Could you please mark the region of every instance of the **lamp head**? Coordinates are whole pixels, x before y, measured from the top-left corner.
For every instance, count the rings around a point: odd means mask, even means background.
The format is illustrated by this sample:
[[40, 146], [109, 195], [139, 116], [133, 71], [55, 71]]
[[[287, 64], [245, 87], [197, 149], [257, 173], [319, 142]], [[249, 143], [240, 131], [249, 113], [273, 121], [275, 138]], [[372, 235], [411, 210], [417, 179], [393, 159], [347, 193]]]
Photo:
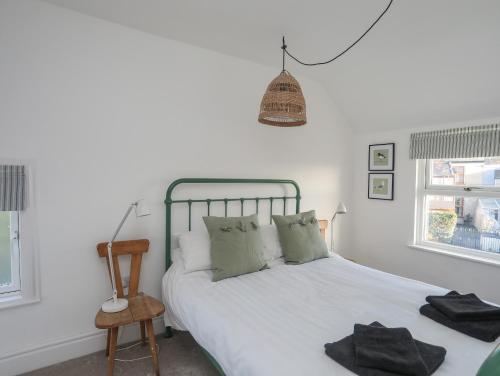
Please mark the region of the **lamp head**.
[[345, 214], [347, 213], [347, 209], [343, 202], [340, 202], [337, 207], [336, 212], [338, 214]]
[[135, 208], [136, 217], [142, 217], [147, 216], [151, 214], [150, 209], [145, 204], [143, 199], [142, 199], [140, 200], [139, 200], [133, 204]]

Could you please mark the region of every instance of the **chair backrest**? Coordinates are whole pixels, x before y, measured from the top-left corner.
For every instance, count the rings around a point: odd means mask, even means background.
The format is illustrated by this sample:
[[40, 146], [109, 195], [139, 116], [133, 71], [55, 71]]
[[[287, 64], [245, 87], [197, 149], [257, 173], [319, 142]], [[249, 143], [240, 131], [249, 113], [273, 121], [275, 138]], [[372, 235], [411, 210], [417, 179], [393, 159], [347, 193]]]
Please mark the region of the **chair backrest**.
[[[135, 297], [138, 293], [139, 281], [142, 257], [143, 253], [147, 252], [149, 248], [149, 240], [145, 239], [139, 239], [141, 240], [118, 241], [112, 243], [112, 265], [114, 272], [118, 297], [124, 297], [123, 285], [120, 270], [118, 259], [118, 256], [129, 255], [131, 256], [130, 270], [130, 277], [128, 289], [128, 297]], [[108, 265], [108, 270], [111, 274], [111, 265], [109, 264], [107, 247], [108, 243], [99, 243], [97, 246], [97, 250], [100, 257], [105, 257]]]

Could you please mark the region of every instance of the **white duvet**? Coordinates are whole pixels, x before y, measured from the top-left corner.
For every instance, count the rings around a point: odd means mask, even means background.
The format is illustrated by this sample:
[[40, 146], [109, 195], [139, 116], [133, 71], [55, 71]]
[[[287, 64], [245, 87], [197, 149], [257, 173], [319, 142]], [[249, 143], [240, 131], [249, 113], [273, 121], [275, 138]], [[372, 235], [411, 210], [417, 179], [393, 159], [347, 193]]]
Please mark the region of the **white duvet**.
[[164, 300], [167, 306], [166, 320], [178, 329], [189, 330], [197, 342], [217, 360], [227, 375], [244, 376], [291, 375], [354, 375], [325, 355], [323, 345], [352, 334], [354, 322], [368, 324], [376, 320], [389, 327], [407, 327], [415, 338], [433, 344], [444, 346], [447, 350], [446, 360], [434, 375], [465, 376], [474, 376], [482, 362], [493, 349], [496, 344], [483, 342], [447, 328], [419, 314], [419, 307], [425, 303], [425, 297], [430, 294], [444, 294], [447, 290], [420, 282], [396, 276], [358, 265], [337, 256], [300, 265], [286, 265], [278, 261], [270, 269], [216, 282], [211, 282], [211, 271], [202, 271], [184, 274], [182, 262], [175, 262], [165, 275], [163, 281]]

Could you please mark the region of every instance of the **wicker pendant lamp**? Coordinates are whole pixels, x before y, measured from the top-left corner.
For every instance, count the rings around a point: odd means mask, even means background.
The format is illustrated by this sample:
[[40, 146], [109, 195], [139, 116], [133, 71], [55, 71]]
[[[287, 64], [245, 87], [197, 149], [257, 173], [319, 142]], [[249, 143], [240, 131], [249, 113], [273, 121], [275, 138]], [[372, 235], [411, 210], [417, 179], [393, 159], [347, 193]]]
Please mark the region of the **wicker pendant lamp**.
[[284, 37], [282, 46], [283, 54], [283, 63], [282, 72], [269, 84], [261, 102], [258, 121], [263, 124], [282, 127], [291, 127], [304, 125], [307, 121], [306, 116], [306, 109], [305, 100], [300, 86], [298, 82], [289, 72], [285, 70], [285, 55], [286, 47]]
[[298, 82], [289, 72], [285, 70], [285, 54], [300, 64], [307, 66], [314, 66], [328, 64], [339, 58], [347, 52], [359, 42], [377, 23], [386, 13], [394, 1], [390, 0], [384, 11], [378, 17], [362, 35], [355, 41], [341, 52], [331, 59], [326, 61], [311, 63], [307, 63], [300, 60], [289, 52], [285, 43], [285, 39], [283, 36], [282, 43], [283, 64], [281, 73], [269, 84], [261, 102], [258, 121], [263, 124], [282, 127], [291, 127], [304, 125], [307, 121], [305, 100], [300, 86]]
[[306, 109], [305, 100], [300, 86], [296, 79], [284, 69], [268, 86], [266, 91], [262, 99], [260, 107], [259, 122], [263, 124], [282, 127], [289, 127], [298, 126], [306, 124]]

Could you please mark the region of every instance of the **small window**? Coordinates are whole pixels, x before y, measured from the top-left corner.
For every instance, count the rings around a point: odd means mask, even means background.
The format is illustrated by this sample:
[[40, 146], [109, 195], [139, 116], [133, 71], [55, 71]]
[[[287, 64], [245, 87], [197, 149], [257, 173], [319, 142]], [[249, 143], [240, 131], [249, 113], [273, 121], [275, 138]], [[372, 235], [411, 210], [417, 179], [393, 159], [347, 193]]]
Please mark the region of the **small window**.
[[11, 294], [20, 291], [20, 269], [19, 234], [19, 213], [16, 211], [0, 211], [0, 294]]
[[416, 243], [436, 248], [441, 248], [447, 251], [467, 254], [500, 261], [500, 224], [499, 220], [500, 202], [500, 186], [499, 181], [500, 157], [490, 157], [488, 158], [467, 158], [431, 159], [419, 161], [419, 183], [417, 201], [417, 220]]
[[0, 309], [34, 303], [40, 301], [39, 275], [36, 230], [36, 210], [33, 192], [30, 188], [32, 167], [26, 163], [19, 161], [13, 164], [10, 160], [5, 165], [0, 162]]

